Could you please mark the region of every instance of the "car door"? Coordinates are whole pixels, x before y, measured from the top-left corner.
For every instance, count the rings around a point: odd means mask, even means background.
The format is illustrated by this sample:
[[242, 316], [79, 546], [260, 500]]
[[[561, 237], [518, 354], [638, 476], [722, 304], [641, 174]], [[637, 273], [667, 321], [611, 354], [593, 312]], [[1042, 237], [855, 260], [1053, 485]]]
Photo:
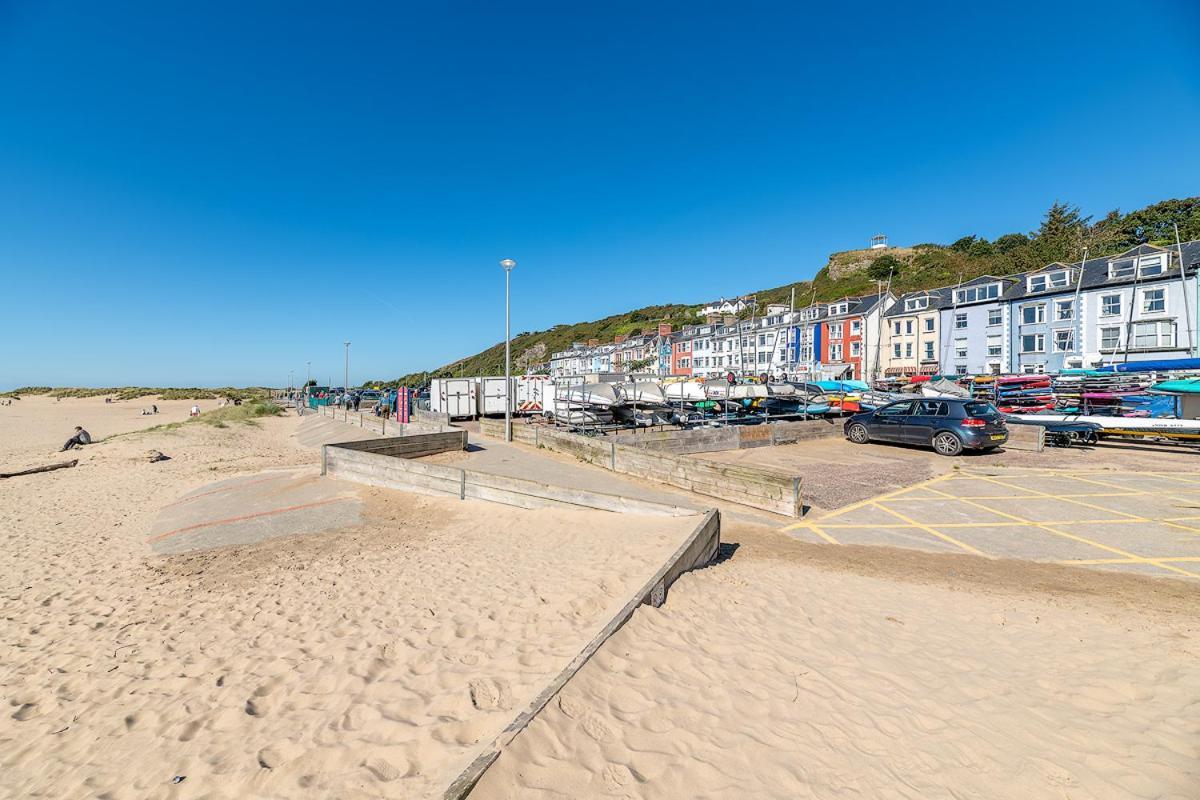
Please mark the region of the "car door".
[[883, 407], [874, 414], [868, 427], [871, 437], [882, 441], [902, 442], [904, 434], [903, 427], [911, 412], [915, 401], [900, 401]]
[[943, 400], [928, 399], [917, 401], [912, 415], [907, 418], [903, 426], [903, 439], [906, 443], [927, 445], [931, 443], [934, 432], [939, 422], [939, 418], [945, 419], [948, 414], [947, 402]]

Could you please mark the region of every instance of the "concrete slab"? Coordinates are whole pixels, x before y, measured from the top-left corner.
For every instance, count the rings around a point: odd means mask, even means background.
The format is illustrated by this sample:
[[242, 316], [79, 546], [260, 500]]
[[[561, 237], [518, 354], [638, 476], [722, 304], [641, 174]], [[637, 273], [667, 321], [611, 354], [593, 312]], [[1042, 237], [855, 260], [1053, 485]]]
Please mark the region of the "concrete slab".
[[937, 490], [957, 497], [1009, 497], [1033, 494], [1029, 492], [1000, 485], [996, 483], [978, 478], [962, 477], [939, 481], [936, 485]]
[[1044, 561], [1061, 561], [1071, 559], [1091, 559], [1104, 558], [1112, 554], [1089, 545], [1065, 537], [1057, 536], [1039, 528], [1014, 524], [960, 528], [945, 528], [940, 531], [991, 556], [1003, 558]]
[[1034, 497], [1013, 499], [1003, 498], [993, 498], [975, 501], [991, 510], [1032, 522], [1045, 522], [1082, 519], [1095, 520], [1118, 520], [1124, 518], [1121, 514], [1099, 508], [1092, 508], [1052, 498]]
[[[934, 552], [950, 552], [963, 553], [962, 549], [919, 528], [900, 528], [880, 526], [868, 528], [840, 529], [830, 529], [825, 531], [840, 544], [853, 544], [880, 545], [922, 550]], [[817, 521], [817, 528], [821, 527]]]
[[1013, 521], [1000, 514], [960, 501], [944, 498], [938, 500], [918, 499], [910, 499], [902, 496], [885, 500], [886, 506], [920, 523], [934, 526], [945, 523], [988, 523], [1003, 524]]
[[[1085, 523], [1056, 525], [1055, 528], [1104, 545], [1143, 557], [1191, 557], [1200, 556], [1200, 537], [1188, 532], [1157, 523], [1131, 521], [1127, 523], [1098, 525], [1089, 525]], [[1093, 558], [1120, 557], [1113, 554], [1108, 556], [1096, 554]]]
[[355, 486], [323, 478], [306, 469], [262, 473], [220, 481], [184, 496], [164, 507], [152, 526], [146, 542], [155, 553], [172, 554], [238, 544], [253, 543], [281, 536], [312, 533], [358, 525], [361, 518], [362, 504]]
[[[1176, 499], [1169, 496], [1156, 494], [1148, 495], [1139, 495], [1112, 497], [1097, 497], [1079, 498], [1089, 505], [1115, 512], [1153, 519], [1160, 519], [1181, 516], [1200, 515], [1200, 503]], [[1082, 516], [1091, 516], [1091, 512], [1084, 507], [1076, 504], [1069, 504], [1082, 510]]]

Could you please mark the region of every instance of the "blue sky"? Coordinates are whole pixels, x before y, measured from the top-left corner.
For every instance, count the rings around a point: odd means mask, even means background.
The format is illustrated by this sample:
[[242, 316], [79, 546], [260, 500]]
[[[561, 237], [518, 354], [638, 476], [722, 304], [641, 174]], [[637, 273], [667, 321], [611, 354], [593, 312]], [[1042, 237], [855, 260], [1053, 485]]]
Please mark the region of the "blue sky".
[[832, 251], [862, 246], [878, 231], [901, 244], [1032, 229], [1050, 202], [1067, 199], [1095, 215], [1200, 191], [1200, 8], [1194, 2], [937, 4], [583, 3], [105, 3], [0, 2], [0, 389], [20, 385], [280, 385], [310, 362], [321, 379], [342, 374], [342, 340], [351, 339], [351, 382], [435, 366], [493, 344], [503, 337], [503, 275], [496, 261], [515, 257], [513, 331], [540, 329], [658, 302], [697, 302], [810, 277]]

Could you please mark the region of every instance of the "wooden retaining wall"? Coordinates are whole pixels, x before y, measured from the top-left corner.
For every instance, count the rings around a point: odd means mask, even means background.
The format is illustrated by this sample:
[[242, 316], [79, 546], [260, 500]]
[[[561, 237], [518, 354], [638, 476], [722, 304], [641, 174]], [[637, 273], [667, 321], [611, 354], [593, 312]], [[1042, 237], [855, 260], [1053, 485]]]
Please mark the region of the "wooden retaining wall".
[[[566, 454], [616, 472], [663, 483], [697, 493], [792, 517], [802, 517], [801, 478], [759, 466], [752, 467], [705, 461], [667, 452], [658, 452], [618, 442], [618, 437], [588, 437], [559, 431], [540, 425], [513, 424], [513, 440]], [[480, 420], [481, 433], [497, 438], [503, 438], [503, 422]]]
[[503, 749], [511, 743], [613, 634], [629, 620], [640, 605], [647, 604], [657, 607], [665, 602], [667, 591], [677, 578], [686, 572], [710, 564], [716, 556], [720, 543], [720, 513], [714, 509], [707, 512], [685, 542], [633, 596], [611, 620], [601, 628], [572, 660], [517, 716], [498, 736], [486, 744], [445, 790], [442, 800], [460, 800], [467, 797], [489, 767], [501, 756]]
[[[425, 494], [454, 496], [460, 499], [478, 499], [529, 509], [554, 507], [599, 509], [612, 512], [667, 516], [684, 516], [695, 514], [696, 510], [608, 494], [446, 466], [413, 461], [402, 455], [392, 455], [379, 448], [373, 449], [368, 446], [395, 440], [325, 445], [323, 449], [323, 473], [337, 479]], [[448, 437], [454, 434], [431, 434], [407, 438]], [[466, 431], [459, 431], [465, 442]]]

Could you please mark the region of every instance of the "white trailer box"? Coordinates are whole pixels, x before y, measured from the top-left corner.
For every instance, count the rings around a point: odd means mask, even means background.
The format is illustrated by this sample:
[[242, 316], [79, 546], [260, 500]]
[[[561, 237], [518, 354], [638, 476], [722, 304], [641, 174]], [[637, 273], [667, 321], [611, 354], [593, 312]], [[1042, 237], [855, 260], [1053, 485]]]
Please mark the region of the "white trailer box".
[[430, 410], [435, 413], [447, 414], [451, 418], [473, 418], [478, 415], [477, 379], [471, 378], [461, 378], [459, 379], [432, 379], [430, 386]]
[[503, 416], [505, 412], [507, 399], [509, 395], [506, 385], [506, 379], [501, 375], [500, 377], [483, 377], [479, 379], [481, 387], [481, 395], [480, 412], [486, 416]]
[[515, 412], [525, 414], [541, 414], [548, 406], [554, 395], [554, 382], [551, 377], [543, 375], [531, 375], [516, 377], [515, 398], [516, 405]]

